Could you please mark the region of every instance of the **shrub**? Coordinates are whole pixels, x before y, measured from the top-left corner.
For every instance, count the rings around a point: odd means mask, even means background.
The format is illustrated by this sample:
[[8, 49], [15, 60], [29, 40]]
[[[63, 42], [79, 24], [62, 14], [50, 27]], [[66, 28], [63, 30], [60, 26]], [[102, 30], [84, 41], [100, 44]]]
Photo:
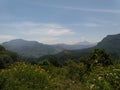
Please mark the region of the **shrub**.
[[9, 69], [5, 69], [1, 70], [0, 75], [1, 79], [0, 80], [0, 89], [3, 90], [48, 90], [49, 87], [49, 90], [53, 90], [52, 85], [52, 84], [49, 79], [49, 75], [47, 74], [45, 70], [38, 66], [29, 64], [22, 63], [18, 63], [14, 65], [12, 65]]

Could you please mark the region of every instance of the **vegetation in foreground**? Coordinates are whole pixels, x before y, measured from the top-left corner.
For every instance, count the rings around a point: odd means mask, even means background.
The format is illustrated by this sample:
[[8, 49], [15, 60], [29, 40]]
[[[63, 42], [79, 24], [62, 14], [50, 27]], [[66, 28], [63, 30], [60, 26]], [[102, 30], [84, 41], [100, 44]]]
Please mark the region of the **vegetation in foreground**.
[[0, 70], [0, 90], [119, 90], [120, 88], [120, 64], [118, 63], [113, 63], [113, 62], [108, 54], [103, 50], [95, 49], [90, 55], [85, 62], [78, 61], [76, 62], [72, 60], [67, 60], [66, 65], [62, 66], [58, 61], [53, 59], [53, 61], [45, 60], [36, 64], [32, 64], [25, 62], [16, 62], [6, 67], [2, 67]]

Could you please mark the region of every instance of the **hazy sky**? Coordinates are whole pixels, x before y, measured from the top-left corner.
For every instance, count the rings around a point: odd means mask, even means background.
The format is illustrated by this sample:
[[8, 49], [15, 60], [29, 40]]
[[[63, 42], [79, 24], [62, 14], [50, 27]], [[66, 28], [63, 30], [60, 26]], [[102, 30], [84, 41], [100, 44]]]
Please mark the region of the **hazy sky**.
[[52, 44], [53, 43], [74, 43], [86, 40], [92, 42], [98, 42], [107, 35], [110, 34], [115, 34], [120, 33], [120, 0], [0, 0], [0, 43], [6, 41], [13, 39], [19, 38], [29, 40], [35, 40], [44, 43]]

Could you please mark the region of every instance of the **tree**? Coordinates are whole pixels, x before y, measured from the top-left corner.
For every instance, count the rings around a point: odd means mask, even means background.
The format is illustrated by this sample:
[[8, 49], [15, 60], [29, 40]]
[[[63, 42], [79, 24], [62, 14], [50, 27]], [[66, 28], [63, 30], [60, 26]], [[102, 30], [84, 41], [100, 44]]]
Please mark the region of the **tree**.
[[90, 58], [90, 59], [89, 63], [93, 65], [98, 64], [102, 64], [103, 66], [107, 66], [112, 64], [112, 62], [109, 54], [103, 49], [96, 49], [91, 53]]
[[18, 55], [16, 53], [12, 52], [11, 52], [7, 50], [3, 47], [0, 45], [0, 69], [8, 67], [9, 65], [17, 61], [18, 59]]

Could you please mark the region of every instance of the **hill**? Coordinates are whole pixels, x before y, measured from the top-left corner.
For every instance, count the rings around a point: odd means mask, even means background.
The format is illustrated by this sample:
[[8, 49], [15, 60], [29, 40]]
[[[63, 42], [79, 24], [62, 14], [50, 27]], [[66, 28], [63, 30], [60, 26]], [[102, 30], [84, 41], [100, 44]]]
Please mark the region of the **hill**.
[[67, 59], [71, 59], [78, 60], [83, 57], [89, 55], [92, 50], [97, 49], [104, 49], [110, 54], [112, 58], [117, 59], [119, 59], [120, 57], [120, 34], [115, 34], [117, 35], [110, 35], [106, 36], [103, 40], [96, 45], [96, 46], [84, 49], [74, 50], [64, 50], [64, 51], [52, 56], [45, 56], [39, 59], [42, 60], [46, 58], [48, 59], [52, 57], [56, 57], [58, 59], [63, 61]]
[[105, 37], [102, 41], [97, 44], [98, 45], [94, 47], [96, 48], [101, 48], [106, 50], [111, 53], [114, 57], [119, 58], [120, 56], [120, 34], [115, 34], [117, 35], [109, 35]]
[[3, 47], [0, 45], [0, 69], [3, 68], [7, 67], [8, 65], [18, 60], [18, 55], [15, 53], [11, 52], [7, 50]]
[[23, 57], [27, 57], [32, 58], [30, 57], [34, 58], [37, 58], [44, 55], [50, 55], [55, 54], [61, 51], [62, 50], [60, 50], [49, 45], [44, 44], [36, 42], [37, 41], [29, 41], [20, 39], [16, 39], [14, 40], [10, 40], [12, 41], [5, 42], [2, 44], [5, 48], [9, 50], [17, 53], [21, 56]]
[[86, 44], [77, 43], [79, 44], [70, 45], [62, 44], [50, 45], [39, 43], [35, 41], [28, 41], [20, 39], [12, 40], [8, 42], [3, 43], [2, 45], [7, 49], [11, 51], [13, 51], [17, 53], [21, 56], [27, 57], [31, 58], [30, 57], [34, 58], [33, 57], [37, 58], [42, 57], [40, 56], [46, 57], [46, 55], [54, 55], [61, 58], [66, 57], [66, 56], [70, 58], [75, 58], [81, 56], [83, 56], [90, 53], [93, 49], [98, 48], [107, 50], [112, 56], [112, 57], [117, 58], [119, 58], [120, 56], [120, 34], [115, 34], [117, 35], [109, 35], [107, 36], [100, 42], [95, 46], [94, 45], [96, 44], [90, 44], [87, 42], [84, 43]]
[[82, 42], [81, 42], [74, 44], [70, 45], [66, 44], [59, 44], [53, 45], [54, 47], [59, 48], [65, 50], [75, 50], [88, 48], [92, 47], [96, 45], [95, 43], [91, 43], [86, 41]]
[[56, 54], [65, 50], [74, 50], [81, 49], [91, 47], [95, 44], [91, 44], [89, 43], [85, 44], [85, 45], [81, 43], [72, 45], [63, 44], [49, 45], [37, 42], [38, 41], [29, 41], [21, 39], [14, 39], [16, 40], [7, 41], [9, 42], [4, 42], [2, 45], [8, 50], [18, 53], [21, 57], [34, 58], [38, 58], [45, 55], [52, 55]]

